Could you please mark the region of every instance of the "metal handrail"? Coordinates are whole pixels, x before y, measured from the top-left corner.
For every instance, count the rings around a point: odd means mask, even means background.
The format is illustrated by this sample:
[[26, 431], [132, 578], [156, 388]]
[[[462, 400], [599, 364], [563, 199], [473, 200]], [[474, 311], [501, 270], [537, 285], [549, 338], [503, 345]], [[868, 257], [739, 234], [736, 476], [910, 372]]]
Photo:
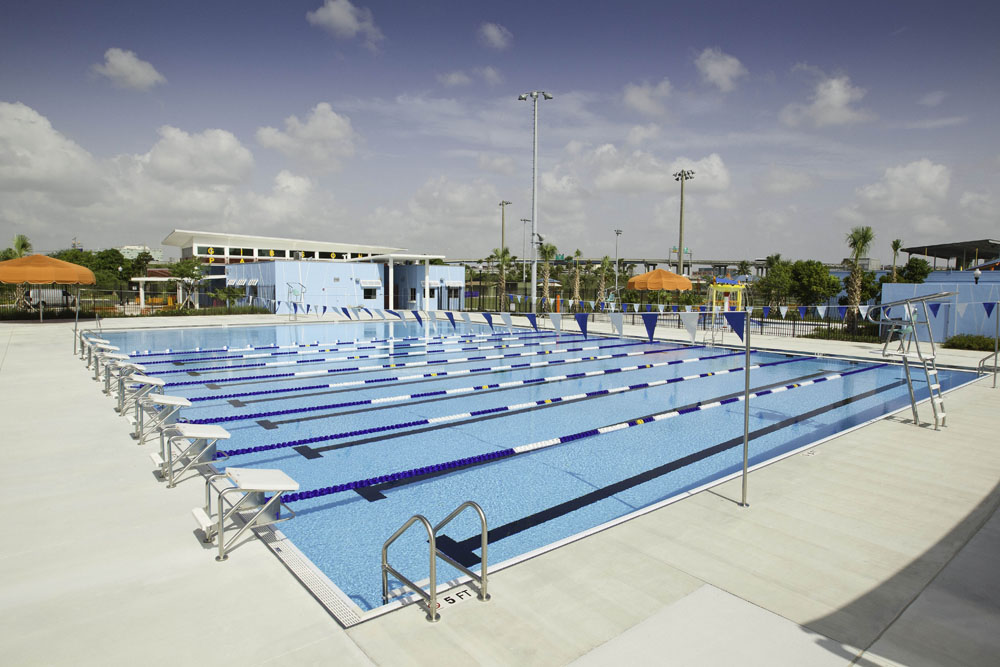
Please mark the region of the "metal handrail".
[[[436, 622], [441, 618], [437, 611], [436, 558], [435, 535], [430, 523], [426, 518], [418, 514], [408, 520], [385, 542], [382, 548], [381, 568], [383, 600], [383, 604], [388, 603], [388, 573], [392, 573], [396, 578], [423, 598], [427, 604], [427, 621]], [[430, 549], [429, 593], [400, 573], [388, 564], [387, 555], [388, 547], [397, 539], [411, 526], [418, 521], [422, 523], [427, 532]]]
[[441, 529], [459, 515], [463, 510], [471, 508], [478, 514], [481, 526], [481, 560], [480, 575], [477, 575], [463, 565], [459, 563], [445, 553], [435, 549], [436, 554], [454, 567], [465, 573], [480, 584], [478, 599], [486, 602], [490, 597], [487, 591], [487, 561], [488, 533], [487, 524], [484, 512], [478, 504], [471, 500], [463, 503], [452, 512], [443, 520], [434, 527], [435, 537]]
[[951, 292], [942, 292], [921, 296], [916, 296], [905, 299], [878, 304], [874, 306], [868, 311], [869, 313], [865, 318], [875, 322], [870, 315], [883, 309], [899, 305], [918, 302], [924, 302], [954, 295], [958, 292]]

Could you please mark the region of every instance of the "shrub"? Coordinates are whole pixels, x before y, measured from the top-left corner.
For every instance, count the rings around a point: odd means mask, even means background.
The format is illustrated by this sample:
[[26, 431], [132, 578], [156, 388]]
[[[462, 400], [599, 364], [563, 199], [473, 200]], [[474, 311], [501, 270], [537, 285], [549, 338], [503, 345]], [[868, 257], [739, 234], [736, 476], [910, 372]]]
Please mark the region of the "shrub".
[[944, 344], [944, 347], [954, 349], [972, 350], [981, 351], [994, 351], [995, 339], [991, 337], [980, 335], [964, 334], [960, 334], [947, 339]]

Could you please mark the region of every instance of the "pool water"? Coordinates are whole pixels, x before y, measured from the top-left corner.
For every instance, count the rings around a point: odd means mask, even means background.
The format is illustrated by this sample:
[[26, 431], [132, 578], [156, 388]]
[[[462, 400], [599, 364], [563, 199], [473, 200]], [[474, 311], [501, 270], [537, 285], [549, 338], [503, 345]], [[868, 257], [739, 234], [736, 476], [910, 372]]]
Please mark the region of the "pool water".
[[[744, 353], [740, 350], [665, 342], [500, 328], [437, 321], [142, 331], [105, 335], [167, 383], [166, 393], [189, 397], [195, 405], [181, 413], [184, 420], [220, 424], [233, 435], [222, 447], [231, 454], [220, 466], [280, 468], [300, 483], [300, 492], [289, 497], [297, 518], [281, 525], [282, 532], [363, 611], [381, 606], [380, 554], [383, 542], [413, 514], [423, 514], [434, 524], [467, 499], [482, 505], [489, 523], [489, 562], [512, 560], [742, 469]], [[899, 409], [910, 403], [900, 366], [753, 351], [751, 359], [750, 465], [758, 464]], [[438, 547], [474, 569], [479, 557], [479, 522], [470, 511], [449, 524]], [[426, 535], [412, 529], [390, 548], [390, 563], [416, 582], [429, 576]], [[944, 390], [973, 379], [973, 374], [941, 370], [940, 381]], [[459, 572], [439, 560], [438, 581], [453, 579]], [[922, 377], [914, 382], [918, 400], [929, 395]]]

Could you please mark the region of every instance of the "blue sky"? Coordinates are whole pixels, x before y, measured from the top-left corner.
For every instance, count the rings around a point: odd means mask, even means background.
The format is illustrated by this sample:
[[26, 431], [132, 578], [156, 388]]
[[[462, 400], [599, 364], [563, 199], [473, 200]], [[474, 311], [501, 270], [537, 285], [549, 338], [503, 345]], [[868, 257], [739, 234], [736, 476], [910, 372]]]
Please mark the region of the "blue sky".
[[531, 216], [531, 104], [515, 101], [520, 92], [544, 89], [556, 98], [539, 104], [539, 230], [562, 251], [614, 255], [614, 228], [622, 228], [621, 255], [664, 257], [677, 242], [679, 187], [670, 175], [682, 167], [696, 170], [685, 192], [685, 243], [697, 257], [751, 259], [769, 254], [836, 261], [847, 253], [842, 238], [853, 225], [870, 224], [877, 233], [873, 255], [889, 262], [893, 238], [909, 246], [998, 235], [1000, 144], [995, 124], [1000, 101], [1000, 9], [993, 3], [862, 2], [518, 3], [313, 0], [277, 2], [67, 3], [7, 2], [0, 30], [0, 244], [22, 232], [42, 251], [67, 247], [74, 235], [89, 248], [141, 243], [156, 246], [174, 227], [400, 246], [455, 257], [482, 257], [499, 245], [500, 199], [507, 199], [507, 241], [514, 255], [522, 255], [522, 219]]

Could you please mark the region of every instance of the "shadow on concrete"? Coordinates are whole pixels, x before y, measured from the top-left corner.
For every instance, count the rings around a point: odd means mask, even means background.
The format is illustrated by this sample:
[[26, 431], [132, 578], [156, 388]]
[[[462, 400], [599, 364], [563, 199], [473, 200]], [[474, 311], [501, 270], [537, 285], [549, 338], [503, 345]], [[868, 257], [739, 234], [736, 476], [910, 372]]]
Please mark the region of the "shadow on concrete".
[[[998, 483], [969, 514], [960, 521], [933, 546], [881, 584], [832, 613], [812, 620], [804, 624], [804, 631], [811, 630], [825, 637], [816, 641], [831, 652], [846, 659], [855, 660], [852, 664], [875, 665], [858, 654], [871, 648], [939, 574], [983, 527], [1000, 506], [1000, 483]], [[908, 665], [912, 655], [893, 655], [892, 647], [880, 648], [880, 658], [886, 658]], [[979, 603], [969, 598], [969, 608], [973, 609]], [[860, 650], [856, 653], [852, 647], [856, 647]]]

